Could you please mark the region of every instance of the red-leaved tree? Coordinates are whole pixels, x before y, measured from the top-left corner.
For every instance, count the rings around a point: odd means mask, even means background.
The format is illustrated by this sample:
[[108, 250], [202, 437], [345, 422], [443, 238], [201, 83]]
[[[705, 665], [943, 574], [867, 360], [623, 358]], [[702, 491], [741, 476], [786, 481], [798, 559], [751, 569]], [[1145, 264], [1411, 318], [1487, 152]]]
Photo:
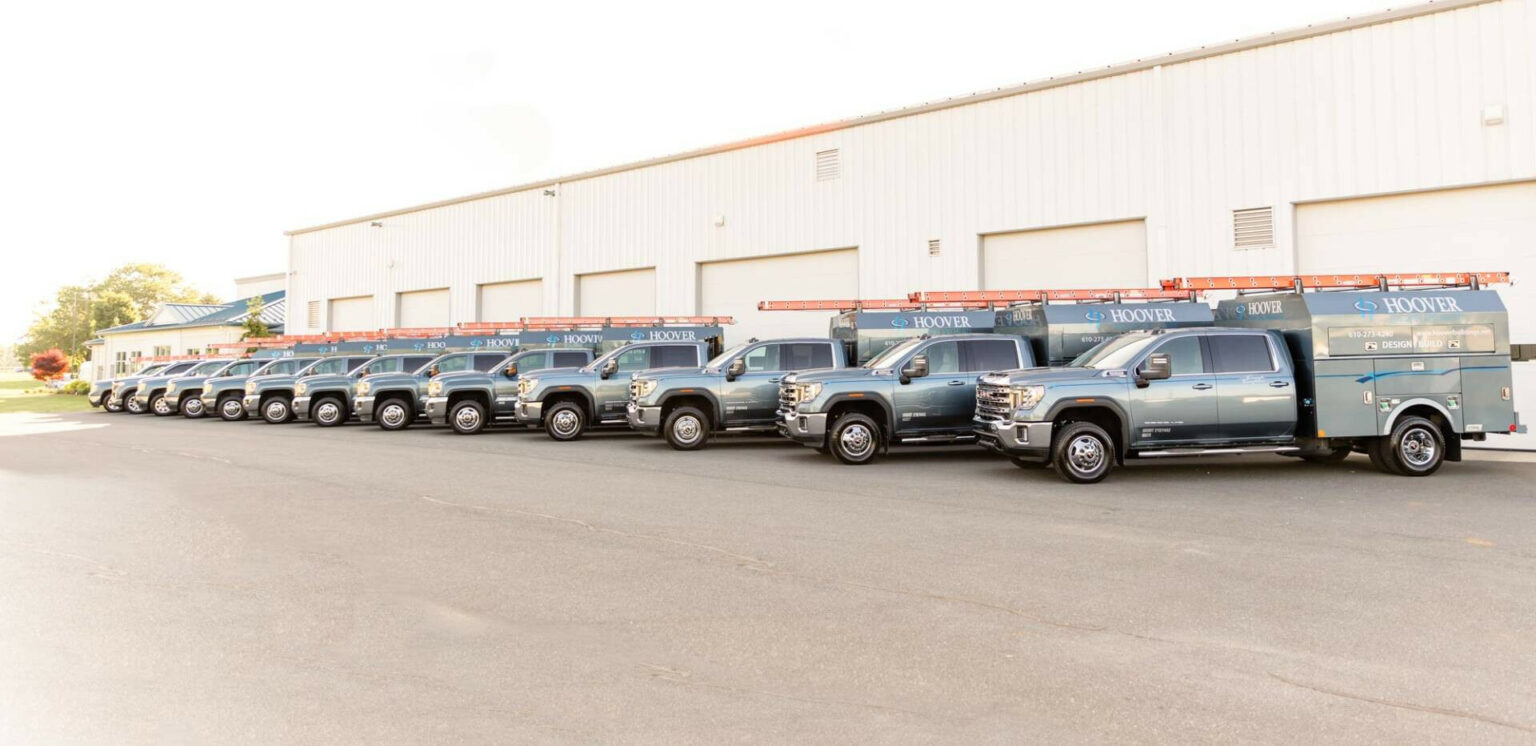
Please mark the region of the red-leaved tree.
[[41, 352], [33, 353], [30, 358], [31, 374], [36, 380], [43, 381], [56, 380], [62, 378], [69, 370], [69, 362], [67, 357], [58, 347]]

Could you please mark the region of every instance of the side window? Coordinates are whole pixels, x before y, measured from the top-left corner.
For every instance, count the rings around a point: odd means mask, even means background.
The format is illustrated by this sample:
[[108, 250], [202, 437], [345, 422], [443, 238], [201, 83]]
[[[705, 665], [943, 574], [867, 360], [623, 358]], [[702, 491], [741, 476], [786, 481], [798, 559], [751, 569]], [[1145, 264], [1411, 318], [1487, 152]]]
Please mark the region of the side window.
[[407, 357], [402, 367], [402, 371], [408, 372], [417, 370], [431, 361], [434, 357], [428, 356]]
[[940, 375], [953, 374], [961, 372], [960, 350], [958, 342], [949, 341], [931, 344], [922, 350], [921, 354], [926, 355], [928, 359], [930, 375]]
[[694, 346], [688, 345], [666, 345], [653, 348], [652, 363], [651, 367], [690, 367], [700, 365], [699, 354]]
[[461, 355], [457, 355], [440, 360], [437, 364], [440, 373], [452, 372], [465, 370], [467, 366], [468, 356]]
[[1251, 334], [1213, 334], [1207, 338], [1211, 348], [1216, 373], [1271, 372], [1275, 367], [1266, 336]]
[[1152, 351], [1169, 355], [1172, 366], [1172, 375], [1178, 375], [1201, 374], [1206, 372], [1199, 336], [1191, 335], [1169, 339], [1158, 346]]
[[617, 358], [617, 372], [631, 372], [652, 367], [658, 367], [650, 364], [652, 350], [661, 348], [640, 347], [622, 352]]
[[984, 372], [1017, 369], [1021, 363], [1016, 342], [1004, 339], [995, 340], [969, 340], [960, 343], [966, 355], [965, 372]]
[[781, 345], [773, 344], [768, 344], [756, 348], [750, 351], [744, 356], [745, 368], [747, 372], [764, 372], [781, 370], [779, 363]]
[[520, 373], [543, 369], [549, 366], [547, 362], [549, 354], [541, 352], [535, 352], [517, 358], [517, 365]]
[[586, 365], [589, 359], [585, 353], [579, 352], [554, 352], [552, 355], [554, 360], [553, 367], [578, 367]]
[[785, 371], [815, 369], [833, 367], [833, 357], [831, 344], [809, 343], [781, 344], [780, 359], [780, 369]]
[[481, 354], [474, 357], [474, 369], [483, 372], [489, 371], [496, 367], [501, 361], [505, 359], [505, 356], [496, 354]]

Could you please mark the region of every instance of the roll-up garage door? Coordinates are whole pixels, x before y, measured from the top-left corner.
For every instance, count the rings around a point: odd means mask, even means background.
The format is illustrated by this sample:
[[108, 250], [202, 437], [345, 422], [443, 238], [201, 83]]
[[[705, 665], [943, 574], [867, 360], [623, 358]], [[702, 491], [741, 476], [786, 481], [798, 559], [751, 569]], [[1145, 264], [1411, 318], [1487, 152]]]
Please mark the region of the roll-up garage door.
[[346, 298], [337, 298], [329, 300], [328, 330], [333, 332], [346, 331], [369, 331], [378, 329], [381, 325], [375, 320], [374, 307], [374, 300], [372, 296], [358, 296]]
[[448, 288], [398, 293], [397, 318], [397, 325], [401, 327], [445, 327], [449, 325], [451, 316], [450, 295]]
[[986, 235], [982, 242], [982, 286], [986, 289], [1148, 287], [1145, 220], [1134, 220]]
[[698, 307], [701, 315], [732, 315], [737, 323], [726, 332], [731, 343], [754, 337], [824, 336], [828, 333], [829, 313], [824, 311], [804, 312], [760, 312], [756, 310], [758, 301], [851, 298], [859, 298], [858, 249], [840, 250], [705, 263], [699, 265]]
[[478, 320], [484, 322], [516, 321], [524, 317], [543, 315], [543, 289], [541, 279], [479, 285]]
[[[1536, 182], [1517, 183], [1343, 200], [1297, 205], [1295, 218], [1298, 272], [1326, 274], [1341, 273], [1481, 271], [1509, 271], [1517, 282], [1536, 277]], [[1508, 310], [1512, 343], [1536, 343], [1536, 294], [1519, 285], [1495, 287]], [[1515, 403], [1536, 401], [1536, 361], [1513, 364]], [[1536, 450], [1536, 435], [1491, 437], [1486, 443], [1467, 445]]]
[[656, 280], [654, 267], [634, 270], [579, 275], [577, 289], [577, 314], [583, 316], [647, 316], [656, 314]]

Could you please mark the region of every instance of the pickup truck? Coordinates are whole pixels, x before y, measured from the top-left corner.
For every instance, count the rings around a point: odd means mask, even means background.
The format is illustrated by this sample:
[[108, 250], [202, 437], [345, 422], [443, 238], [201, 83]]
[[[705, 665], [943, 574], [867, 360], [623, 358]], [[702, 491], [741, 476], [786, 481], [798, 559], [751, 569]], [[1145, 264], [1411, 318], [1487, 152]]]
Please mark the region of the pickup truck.
[[552, 368], [571, 368], [588, 364], [594, 359], [594, 351], [586, 348], [540, 348], [521, 351], [487, 371], [471, 370], [444, 373], [435, 377], [427, 384], [424, 408], [429, 421], [434, 425], [450, 425], [456, 433], [466, 435], [479, 433], [492, 422], [508, 420], [516, 424], [516, 414], [519, 376]]
[[140, 385], [144, 381], [158, 378], [181, 375], [197, 365], [199, 361], [182, 361], [171, 363], [147, 375], [127, 377], [115, 383], [108, 405], [108, 411], [125, 411], [131, 414], [141, 414], [148, 411], [148, 401], [137, 396]]
[[293, 374], [256, 376], [246, 381], [242, 405], [247, 415], [253, 417], [259, 416], [268, 424], [279, 424], [291, 421], [294, 417], [293, 402], [297, 380], [307, 376], [345, 374], [374, 359], [375, 355], [343, 355], [321, 358]]
[[186, 377], [209, 376], [235, 360], [231, 359], [216, 359], [196, 362], [190, 369], [175, 373], [170, 373], [171, 368], [159, 374], [142, 379], [134, 395], [135, 400], [140, 406], [158, 416], [168, 416], [177, 414], [179, 410], [174, 405], [174, 400], [168, 395], [171, 391], [174, 381]]
[[216, 412], [223, 421], [238, 421], [246, 419], [247, 415], [242, 402], [246, 381], [264, 376], [290, 376], [319, 359], [315, 357], [288, 357], [275, 359], [246, 361], [259, 363], [259, 367], [247, 374], [228, 372], [208, 379], [204, 382], [200, 395], [203, 410]]
[[1105, 341], [1063, 368], [1011, 371], [985, 376], [978, 390], [974, 428], [980, 442], [1025, 466], [1048, 464], [1070, 483], [1095, 483], [1129, 458], [1278, 452], [1321, 464], [1341, 461], [1354, 452], [1364, 453], [1380, 471], [1403, 476], [1428, 476], [1446, 461], [1460, 461], [1462, 440], [1482, 440], [1490, 433], [1523, 432], [1512, 402], [1506, 314], [1495, 292], [1485, 290], [1414, 292], [1296, 292], [1220, 301], [1215, 317], [1220, 326], [1130, 333]]
[[578, 368], [555, 368], [519, 378], [518, 422], [531, 427], [542, 427], [551, 439], [558, 441], [578, 440], [591, 426], [626, 425], [630, 374], [638, 371], [674, 367], [697, 368], [709, 359], [712, 340], [697, 340], [684, 342], [635, 342], [613, 350], [585, 366]]
[[433, 355], [423, 353], [384, 354], [345, 372], [319, 372], [298, 378], [295, 383], [292, 404], [295, 419], [313, 421], [318, 427], [333, 427], [346, 423], [353, 415], [352, 402], [355, 384], [367, 375], [414, 371], [424, 367], [433, 359]]
[[415, 369], [376, 373], [369, 371], [355, 384], [352, 407], [359, 420], [364, 423], [376, 422], [382, 430], [400, 430], [410, 427], [418, 418], [426, 414], [425, 390], [430, 380], [438, 376], [464, 371], [483, 372], [493, 369], [509, 357], [511, 350], [480, 352], [458, 352], [446, 353]]
[[131, 379], [140, 379], [147, 376], [153, 375], [169, 365], [165, 363], [152, 363], [130, 374], [112, 379], [104, 379], [93, 382], [89, 391], [88, 399], [93, 407], [100, 407], [109, 412], [121, 412], [123, 407], [120, 400], [113, 401], [113, 390], [117, 385]]
[[984, 373], [1035, 365], [1031, 349], [1020, 336], [995, 334], [947, 334], [920, 337], [895, 344], [859, 368], [808, 371], [786, 375], [780, 385], [778, 431], [792, 440], [831, 454], [846, 465], [870, 464], [891, 445], [970, 441], [977, 380]]
[[830, 338], [795, 338], [763, 341], [753, 340], [726, 351], [699, 368], [673, 368], [633, 373], [626, 419], [631, 428], [646, 435], [660, 435], [676, 450], [695, 450], [703, 448], [713, 434], [728, 432], [776, 432], [779, 385], [786, 373], [801, 370], [848, 367], [844, 343]]
[[[243, 360], [213, 361], [196, 367], [183, 376], [171, 379], [165, 387], [164, 400], [169, 414], [179, 412], [188, 419], [198, 419], [207, 415], [208, 410], [202, 403], [201, 394], [208, 378], [224, 376], [248, 375], [266, 364], [266, 360], [241, 359]], [[156, 415], [162, 414], [156, 409]]]

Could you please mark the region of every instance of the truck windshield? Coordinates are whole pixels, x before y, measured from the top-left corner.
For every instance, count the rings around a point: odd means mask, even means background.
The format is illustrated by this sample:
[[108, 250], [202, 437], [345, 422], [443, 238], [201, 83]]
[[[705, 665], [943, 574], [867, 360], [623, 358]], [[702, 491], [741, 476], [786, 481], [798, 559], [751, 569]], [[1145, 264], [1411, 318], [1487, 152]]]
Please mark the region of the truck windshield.
[[632, 348], [627, 345], [613, 350], [595, 359], [583, 368], [582, 371], [591, 372], [600, 370], [602, 366], [610, 358], [616, 357]]
[[893, 367], [902, 356], [923, 342], [920, 338], [905, 341], [887, 349], [866, 363], [862, 367], [869, 369], [887, 369]]
[[204, 375], [210, 375], [222, 369], [231, 362], [230, 361], [214, 361], [202, 364], [192, 369], [188, 374], [189, 376]]
[[148, 365], [131, 375], [138, 376], [148, 376], [160, 371], [167, 366], [163, 364], [156, 364], [154, 365]]
[[1103, 369], [1114, 369], [1123, 368], [1150, 344], [1156, 340], [1158, 336], [1145, 333], [1129, 333], [1106, 341], [1088, 350], [1068, 364], [1068, 367]]
[[711, 368], [715, 368], [725, 364], [725, 362], [746, 348], [748, 344], [744, 343], [732, 347], [707, 362], [704, 367]]

